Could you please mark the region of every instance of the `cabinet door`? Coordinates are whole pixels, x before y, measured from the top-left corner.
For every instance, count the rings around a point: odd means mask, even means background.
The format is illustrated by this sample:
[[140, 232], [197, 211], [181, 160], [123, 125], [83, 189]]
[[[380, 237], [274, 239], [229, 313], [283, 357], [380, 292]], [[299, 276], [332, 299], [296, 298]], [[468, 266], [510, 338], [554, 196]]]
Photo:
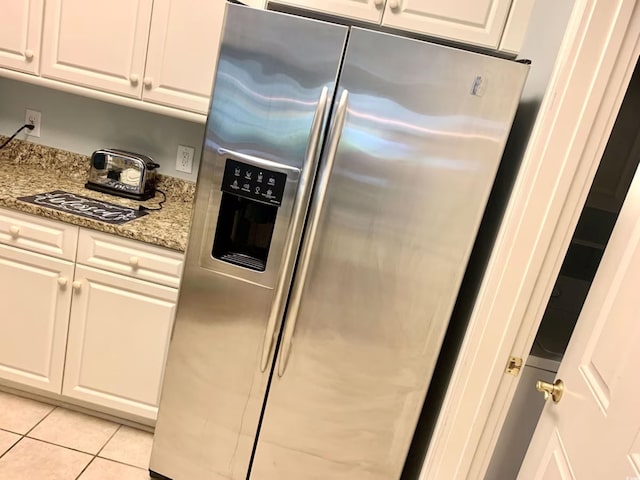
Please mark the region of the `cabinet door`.
[[225, 0], [155, 0], [153, 10], [144, 83], [143, 100], [206, 114], [208, 109], [214, 74], [224, 13]]
[[136, 98], [141, 97], [141, 85], [144, 68], [152, 5], [152, 0], [49, 0], [46, 5], [44, 22], [41, 71], [43, 76], [69, 82], [78, 85]]
[[2, 25], [0, 29], [0, 66], [29, 73], [38, 74], [40, 58], [40, 43], [43, 11], [44, 5], [42, 0], [12, 0], [2, 3]]
[[78, 265], [75, 274], [73, 302], [70, 318], [63, 395], [150, 419], [156, 418], [167, 350], [174, 317], [178, 290]]
[[371, 22], [379, 24], [381, 20], [385, 2], [387, 0], [276, 0], [274, 3], [299, 7], [328, 14]]
[[465, 43], [473, 44], [494, 49], [498, 47], [512, 0], [388, 0], [385, 9], [382, 24], [388, 26]]
[[69, 315], [73, 267], [72, 263], [11, 247], [0, 245], [0, 289], [2, 314], [0, 316], [0, 378], [57, 393], [61, 391], [68, 321]]

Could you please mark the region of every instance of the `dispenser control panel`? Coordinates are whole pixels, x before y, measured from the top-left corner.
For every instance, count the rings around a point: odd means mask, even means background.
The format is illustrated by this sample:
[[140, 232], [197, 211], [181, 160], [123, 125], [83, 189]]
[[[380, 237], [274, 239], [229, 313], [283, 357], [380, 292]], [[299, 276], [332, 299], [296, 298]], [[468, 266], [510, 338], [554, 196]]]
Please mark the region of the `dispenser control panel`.
[[221, 190], [225, 192], [233, 194], [257, 201], [277, 206], [281, 205], [287, 177], [285, 173], [273, 171], [262, 168], [252, 165], [239, 162], [228, 158], [226, 161]]

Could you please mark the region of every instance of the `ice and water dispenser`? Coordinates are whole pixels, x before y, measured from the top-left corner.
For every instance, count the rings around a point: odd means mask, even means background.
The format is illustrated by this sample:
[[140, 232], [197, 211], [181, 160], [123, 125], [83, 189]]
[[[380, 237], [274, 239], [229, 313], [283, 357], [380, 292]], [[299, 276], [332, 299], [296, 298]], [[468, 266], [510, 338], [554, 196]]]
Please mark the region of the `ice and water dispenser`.
[[231, 159], [226, 159], [221, 189], [222, 195], [211, 255], [219, 260], [260, 272], [265, 271], [278, 210], [282, 203], [287, 177], [285, 173], [270, 170]]

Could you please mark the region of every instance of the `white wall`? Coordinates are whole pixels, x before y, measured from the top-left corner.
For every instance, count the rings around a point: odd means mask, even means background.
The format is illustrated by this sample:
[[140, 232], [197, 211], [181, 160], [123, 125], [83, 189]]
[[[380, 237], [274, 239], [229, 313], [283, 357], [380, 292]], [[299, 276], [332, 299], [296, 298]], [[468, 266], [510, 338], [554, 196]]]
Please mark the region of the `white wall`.
[[[160, 173], [195, 181], [205, 127], [203, 125], [83, 97], [0, 77], [0, 135], [10, 135], [24, 123], [26, 108], [42, 111], [41, 138], [29, 137], [29, 141], [87, 155], [100, 148], [115, 147], [149, 155], [161, 165]], [[196, 150], [193, 173], [187, 174], [174, 170], [178, 144], [193, 146]], [[21, 133], [18, 138], [25, 139], [27, 134]]]

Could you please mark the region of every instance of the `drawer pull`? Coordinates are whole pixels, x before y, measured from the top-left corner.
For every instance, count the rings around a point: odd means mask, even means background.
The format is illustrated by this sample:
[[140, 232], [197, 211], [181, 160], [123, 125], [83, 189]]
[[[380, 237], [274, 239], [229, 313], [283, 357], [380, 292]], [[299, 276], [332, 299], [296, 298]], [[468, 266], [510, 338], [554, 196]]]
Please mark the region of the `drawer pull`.
[[65, 277], [59, 277], [57, 281], [58, 281], [58, 283], [61, 288], [65, 288], [68, 282], [67, 278]]
[[72, 284], [73, 289], [76, 291], [80, 291], [82, 286], [82, 282], [80, 281], [74, 281]]
[[10, 227], [9, 232], [10, 234], [14, 239], [18, 237], [20, 233], [20, 228], [17, 226], [14, 225]]
[[24, 55], [27, 60], [30, 61], [34, 58], [34, 53], [32, 50], [28, 49], [26, 51], [25, 49]]
[[136, 256], [131, 256], [129, 260], [129, 265], [130, 263], [131, 267], [135, 269], [138, 268], [139, 264], [139, 258]]

